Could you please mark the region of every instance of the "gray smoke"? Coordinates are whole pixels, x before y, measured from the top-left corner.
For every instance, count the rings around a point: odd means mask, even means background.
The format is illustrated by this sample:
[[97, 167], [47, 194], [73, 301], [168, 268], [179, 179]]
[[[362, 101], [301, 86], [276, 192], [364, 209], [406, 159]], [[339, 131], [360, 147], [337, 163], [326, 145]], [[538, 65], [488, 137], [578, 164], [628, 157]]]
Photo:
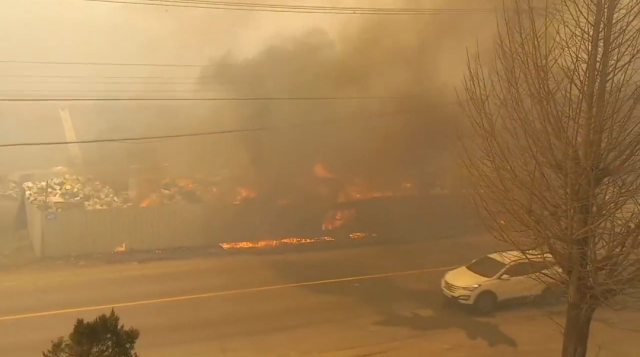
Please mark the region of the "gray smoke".
[[294, 126], [286, 129], [237, 136], [232, 146], [226, 141], [214, 150], [233, 157], [231, 170], [267, 185], [310, 174], [315, 163], [322, 162], [339, 175], [356, 176], [384, 184], [411, 179], [426, 183], [453, 172], [452, 146], [456, 144], [455, 125], [461, 118], [454, 90], [465, 68], [467, 45], [473, 51], [476, 45], [484, 46], [496, 27], [493, 15], [441, 15], [425, 17], [371, 17], [344, 30], [335, 38], [319, 29], [276, 41], [251, 58], [239, 58], [229, 54], [212, 63], [201, 75], [201, 86], [219, 90], [232, 97], [344, 97], [361, 96], [406, 97], [405, 99], [240, 102], [224, 111], [224, 121], [229, 127], [240, 128], [267, 126]]

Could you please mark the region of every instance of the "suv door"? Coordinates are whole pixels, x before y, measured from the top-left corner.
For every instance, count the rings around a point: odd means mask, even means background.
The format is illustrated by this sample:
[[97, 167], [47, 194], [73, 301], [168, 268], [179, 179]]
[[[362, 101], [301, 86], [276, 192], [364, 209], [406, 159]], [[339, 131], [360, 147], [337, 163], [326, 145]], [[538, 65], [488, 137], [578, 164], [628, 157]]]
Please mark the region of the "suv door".
[[545, 287], [550, 285], [554, 285], [555, 279], [558, 275], [557, 268], [555, 264], [552, 260], [547, 260], [545, 261], [537, 261], [533, 262], [531, 277], [537, 284], [534, 287], [530, 295], [536, 295], [541, 294]]
[[[536, 262], [522, 261], [510, 264], [503, 272], [500, 277], [500, 287], [498, 293], [500, 300], [517, 298], [529, 296], [537, 294], [541, 283], [535, 279], [535, 274], [540, 267], [540, 265]], [[510, 278], [505, 279], [506, 275]]]

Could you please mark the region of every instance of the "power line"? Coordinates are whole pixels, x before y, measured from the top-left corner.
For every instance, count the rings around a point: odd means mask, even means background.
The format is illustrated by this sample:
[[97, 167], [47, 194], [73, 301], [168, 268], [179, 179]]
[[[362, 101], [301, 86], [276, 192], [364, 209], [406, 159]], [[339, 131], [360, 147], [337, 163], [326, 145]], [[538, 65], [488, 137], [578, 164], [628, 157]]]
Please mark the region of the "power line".
[[[68, 65], [91, 66], [128, 66], [151, 67], [204, 67], [208, 64], [185, 64], [141, 63], [128, 63], [106, 62], [66, 62], [62, 61], [58, 62], [54, 61], [32, 61], [10, 60], [0, 60], [0, 63], [11, 64], [29, 64], [52, 65]], [[84, 0], [89, 1], [91, 0]]]
[[33, 93], [101, 93], [136, 93], [140, 94], [151, 93], [213, 93], [218, 91], [212, 90], [207, 90], [195, 89], [191, 90], [183, 89], [136, 89], [132, 90], [126, 89], [64, 89], [57, 90], [53, 89], [0, 89], [0, 93], [24, 93], [28, 94]]
[[20, 143], [0, 144], [0, 148], [34, 146], [53, 146], [64, 145], [81, 144], [121, 142], [132, 142], [148, 140], [168, 139], [207, 136], [240, 133], [254, 132], [259, 131], [272, 130], [285, 127], [255, 127], [257, 128], [227, 130], [221, 131], [214, 131], [194, 133], [151, 136], [146, 136], [125, 138], [103, 139], [68, 141], [35, 142], [29, 143]]
[[315, 6], [310, 6], [304, 7], [297, 5], [283, 5], [251, 4], [255, 6], [249, 6], [245, 3], [217, 2], [207, 1], [151, 0], [146, 1], [142, 0], [129, 1], [123, 0], [82, 0], [89, 2], [153, 6], [183, 8], [191, 8], [224, 10], [241, 11], [264, 12], [291, 13], [324, 14], [369, 15], [431, 15], [454, 14], [495, 14], [495, 10], [491, 9], [411, 9], [407, 10], [396, 8], [358, 8]]
[[200, 76], [196, 77], [192, 76], [105, 76], [97, 75], [93, 76], [75, 75], [22, 75], [4, 74], [0, 74], [0, 78], [56, 78], [60, 79], [67, 78], [85, 78], [96, 79], [94, 78], [103, 79], [191, 79], [196, 81], [202, 78], [216, 78], [213, 76]]
[[192, 81], [183, 81], [179, 82], [175, 81], [167, 81], [169, 82], [161, 81], [28, 81], [14, 80], [2, 81], [5, 83], [7, 82], [19, 84], [36, 84], [40, 85], [45, 84], [125, 84], [129, 85], [134, 84], [154, 84], [165, 85], [176, 84], [180, 85], [185, 84], [195, 84], [208, 83], [212, 84], [216, 82], [210, 81], [206, 82], [200, 81], [199, 82], [197, 77]]
[[[188, 7], [227, 10], [282, 12], [311, 13], [382, 15], [431, 15], [454, 14], [495, 14], [495, 9], [483, 8], [460, 9], [450, 8], [439, 9], [401, 8], [341, 7], [292, 5], [264, 4], [254, 4], [238, 2], [207, 1], [199, 0], [98, 0], [83, 0], [81, 1], [94, 2], [173, 7]], [[200, 68], [209, 64], [179, 64], [157, 63], [133, 63], [99, 62], [51, 61], [0, 60], [0, 63], [9, 64], [67, 65], [86, 66], [116, 66], [149, 67]]]
[[421, 97], [402, 96], [398, 97], [388, 96], [356, 96], [352, 97], [225, 97], [195, 98], [71, 98], [0, 98], [0, 102], [37, 102], [78, 101], [310, 101], [343, 100], [388, 100], [417, 99]]
[[[193, 133], [145, 136], [141, 136], [125, 138], [95, 139], [88, 140], [66, 141], [33, 142], [23, 143], [18, 143], [0, 144], [0, 148], [17, 147], [42, 146], [51, 146], [81, 144], [106, 143], [132, 143], [151, 140], [160, 140], [181, 138], [210, 136], [232, 134], [236, 134], [275, 130], [331, 124], [337, 121], [318, 120], [303, 123], [275, 126], [265, 126], [252, 128], [197, 132]], [[417, 113], [416, 111], [403, 111], [388, 113], [381, 115], [375, 115], [374, 118], [380, 118], [395, 115]], [[457, 105], [457, 103], [445, 103], [437, 106], [446, 106]], [[371, 121], [366, 123], [370, 125]]]
[[[83, 0], [81, 1], [94, 2], [173, 7], [189, 7], [228, 10], [254, 11], [318, 13], [349, 14], [407, 15], [467, 14], [496, 13], [494, 9], [427, 9], [409, 8], [405, 9], [395, 8], [371, 8], [312, 6], [264, 4], [255, 4], [212, 1], [161, 0], [138, 0], [134, 1], [120, 0]], [[0, 60], [0, 63], [9, 64], [67, 65], [84, 66], [120, 66], [143, 67], [199, 68], [208, 66], [208, 64], [179, 64], [157, 63], [133, 63], [99, 62], [53, 61]]]
[[142, 0], [144, 1], [158, 3], [166, 2], [187, 3], [196, 3], [220, 6], [257, 8], [275, 8], [290, 9], [313, 10], [330, 10], [353, 11], [381, 11], [385, 12], [389, 11], [408, 12], [428, 12], [445, 10], [443, 11], [463, 11], [486, 10], [488, 9], [464, 9], [457, 8], [439, 9], [419, 8], [375, 7], [353, 7], [331, 6], [305, 5], [274, 4], [268, 3], [251, 3], [232, 1], [197, 0]]

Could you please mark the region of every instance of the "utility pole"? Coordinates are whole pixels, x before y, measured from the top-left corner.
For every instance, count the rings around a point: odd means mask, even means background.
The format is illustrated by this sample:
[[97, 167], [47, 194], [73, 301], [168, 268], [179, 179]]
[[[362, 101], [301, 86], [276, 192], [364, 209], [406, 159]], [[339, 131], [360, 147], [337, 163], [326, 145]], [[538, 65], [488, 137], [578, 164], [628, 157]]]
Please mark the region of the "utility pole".
[[69, 147], [70, 152], [74, 161], [74, 165], [81, 166], [83, 163], [82, 156], [80, 151], [79, 146], [76, 142], [77, 140], [75, 132], [68, 108], [64, 107], [59, 109], [61, 119], [64, 129], [67, 142], [70, 142]]

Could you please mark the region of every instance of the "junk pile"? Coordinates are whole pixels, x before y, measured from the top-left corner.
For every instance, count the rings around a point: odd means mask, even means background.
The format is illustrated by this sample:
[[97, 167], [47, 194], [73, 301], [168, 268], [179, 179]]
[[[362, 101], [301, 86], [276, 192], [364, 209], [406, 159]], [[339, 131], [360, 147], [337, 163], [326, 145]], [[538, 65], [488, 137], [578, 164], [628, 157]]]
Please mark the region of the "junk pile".
[[[28, 182], [23, 184], [26, 200], [43, 211], [58, 211], [75, 208], [81, 208], [90, 210], [132, 206], [134, 201], [142, 207], [168, 204], [177, 202], [200, 203], [209, 201], [216, 197], [217, 191], [210, 180], [186, 179], [167, 179], [161, 182], [159, 186], [141, 201], [132, 200], [128, 192], [116, 192], [110, 187], [89, 177], [85, 177], [74, 175], [65, 175], [61, 177], [39, 182]], [[20, 195], [18, 187], [16, 187], [16, 198]]]
[[217, 194], [216, 188], [209, 182], [205, 180], [179, 179], [165, 179], [161, 184], [158, 190], [142, 201], [141, 206], [152, 206], [177, 202], [200, 203], [209, 199]]
[[126, 194], [117, 195], [111, 188], [99, 182], [92, 179], [74, 175], [64, 175], [63, 177], [51, 179], [46, 181], [36, 182], [28, 182], [23, 184], [25, 191], [25, 196], [28, 201], [42, 211], [59, 211], [65, 209], [78, 208], [82, 208], [90, 210], [129, 206], [130, 203]]

